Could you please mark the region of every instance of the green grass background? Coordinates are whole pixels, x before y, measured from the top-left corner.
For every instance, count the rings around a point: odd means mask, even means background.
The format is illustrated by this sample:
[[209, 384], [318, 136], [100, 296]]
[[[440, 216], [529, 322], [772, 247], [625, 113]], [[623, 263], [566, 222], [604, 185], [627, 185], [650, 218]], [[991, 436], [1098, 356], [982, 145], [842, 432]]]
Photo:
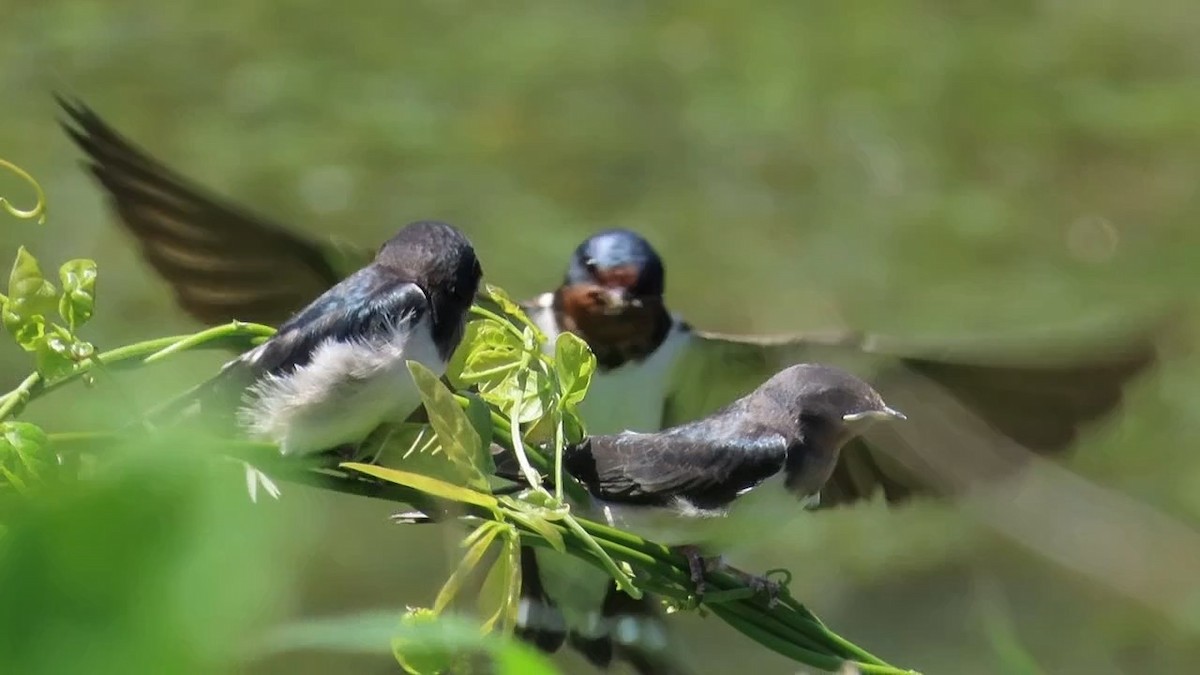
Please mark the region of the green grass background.
[[[919, 339], [1074, 329], [1094, 319], [1175, 299], [1188, 329], [1200, 255], [1200, 23], [1192, 3], [1054, 0], [999, 3], [938, 1], [577, 3], [128, 1], [44, 0], [6, 9], [0, 31], [0, 155], [38, 176], [50, 199], [50, 221], [44, 228], [2, 217], [0, 258], [24, 242], [52, 269], [70, 257], [92, 257], [100, 263], [98, 315], [85, 333], [102, 348], [193, 328], [116, 227], [55, 118], [51, 90], [78, 95], [155, 155], [207, 185], [301, 230], [374, 245], [410, 219], [439, 217], [461, 225], [477, 246], [488, 280], [524, 297], [555, 285], [574, 244], [598, 228], [619, 225], [645, 232], [668, 262], [668, 302], [700, 327], [732, 331], [784, 331], [845, 326]], [[385, 506], [294, 490], [270, 510], [212, 506], [228, 490], [197, 477], [179, 483], [195, 519], [160, 511], [178, 542], [140, 524], [137, 508], [101, 518], [86, 495], [71, 503], [110, 536], [83, 537], [60, 512], [37, 515], [24, 538], [45, 548], [13, 582], [29, 591], [5, 607], [8, 623], [43, 636], [22, 642], [28, 672], [67, 672], [46, 653], [97, 673], [122, 659], [86, 645], [155, 645], [156, 663], [207, 673], [282, 617], [430, 603], [453, 551], [454, 532], [388, 527]], [[948, 506], [921, 504], [892, 513], [879, 506], [809, 516], [764, 532], [746, 567], [787, 566], [797, 574], [793, 591], [838, 630], [893, 662], [937, 673], [1031, 673], [1004, 645], [1014, 638], [1045, 673], [1187, 673], [1200, 655], [1195, 625], [1181, 626], [999, 538]], [[1194, 525], [1200, 515], [1196, 358], [1185, 332], [1165, 350], [1166, 367], [1133, 387], [1124, 413], [1089, 431], [1069, 462], [1072, 469]], [[221, 357], [188, 358], [182, 369], [102, 383], [94, 392], [68, 392], [30, 411], [54, 431], [98, 428], [213, 370]], [[711, 619], [674, 622], [699, 672], [796, 672], [796, 668]], [[241, 672], [392, 672], [388, 660], [309, 654], [255, 663]], [[65, 557], [85, 561], [104, 597], [46, 596], [82, 573], [50, 562]], [[13, 386], [31, 364], [12, 346], [0, 351], [1, 384]], [[167, 552], [135, 574], [113, 548]], [[20, 180], [0, 172], [0, 193], [24, 207], [32, 196]], [[1013, 630], [1004, 636], [989, 620], [998, 596]], [[111, 479], [135, 495], [149, 480], [134, 472]], [[153, 607], [139, 601], [147, 574], [160, 574]], [[146, 461], [178, 479], [180, 463]]]

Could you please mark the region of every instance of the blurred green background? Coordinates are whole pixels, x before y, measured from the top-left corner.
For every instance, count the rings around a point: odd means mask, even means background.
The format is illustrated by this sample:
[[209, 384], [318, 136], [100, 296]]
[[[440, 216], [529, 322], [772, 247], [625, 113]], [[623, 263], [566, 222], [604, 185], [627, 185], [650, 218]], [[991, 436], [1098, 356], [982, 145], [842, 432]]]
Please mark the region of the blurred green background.
[[[51, 212], [46, 227], [3, 219], [1, 259], [24, 242], [52, 269], [69, 257], [93, 257], [100, 263], [98, 314], [84, 333], [102, 348], [194, 329], [114, 224], [72, 144], [56, 126], [51, 90], [78, 95], [118, 129], [186, 175], [297, 228], [374, 245], [410, 219], [442, 218], [462, 226], [478, 248], [488, 279], [521, 297], [557, 284], [573, 245], [598, 228], [619, 225], [645, 232], [668, 262], [668, 302], [699, 326], [743, 333], [848, 326], [917, 339], [1072, 329], [1093, 319], [1175, 298], [1191, 309], [1200, 248], [1200, 21], [1191, 2], [1121, 3], [1111, 1], [756, 3], [195, 2], [43, 0], [8, 9], [0, 26], [0, 155], [32, 172], [47, 190]], [[3, 631], [48, 629], [19, 649], [26, 672], [396, 672], [389, 659], [309, 653], [228, 666], [263, 628], [290, 617], [430, 603], [459, 532], [389, 527], [386, 505], [292, 490], [273, 508], [216, 506], [235, 499], [239, 480], [182, 479], [188, 460], [144, 462], [169, 480], [121, 474], [56, 510], [31, 515], [10, 541], [31, 547], [5, 577]], [[993, 535], [949, 505], [920, 504], [890, 513], [880, 505], [800, 518], [783, 529], [764, 529], [761, 550], [738, 562], [751, 569], [786, 565], [797, 574], [792, 590], [836, 629], [894, 663], [937, 673], [1036, 673], [1010, 646], [1015, 639], [1044, 673], [1187, 673], [1200, 656], [1199, 623], [1183, 626]], [[1194, 526], [1200, 516], [1196, 358], [1186, 338], [1165, 346], [1166, 366], [1131, 389], [1125, 411], [1082, 437], [1069, 467]], [[98, 428], [214, 369], [222, 356], [189, 359], [183, 372], [101, 382], [99, 392], [66, 393], [32, 409], [28, 417], [58, 431]], [[711, 619], [672, 620], [697, 672], [794, 673], [799, 669]], [[31, 367], [15, 346], [0, 350], [3, 387], [13, 386]], [[0, 171], [0, 194], [26, 207], [32, 194], [18, 179]], [[122, 670], [113, 640], [150, 645]], [[155, 518], [127, 505], [105, 509], [125, 485]], [[123, 550], [160, 552], [140, 569]], [[67, 592], [73, 583], [108, 589], [96, 596]], [[97, 530], [78, 526], [70, 508], [92, 516]], [[586, 672], [580, 661], [566, 657], [567, 672]]]

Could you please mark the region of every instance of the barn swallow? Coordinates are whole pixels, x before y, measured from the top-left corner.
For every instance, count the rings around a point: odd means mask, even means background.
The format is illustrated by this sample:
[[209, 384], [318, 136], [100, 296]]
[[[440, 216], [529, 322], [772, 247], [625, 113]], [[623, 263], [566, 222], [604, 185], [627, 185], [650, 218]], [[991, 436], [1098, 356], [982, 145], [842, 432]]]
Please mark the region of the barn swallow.
[[[693, 581], [702, 589], [704, 568], [699, 546], [708, 543], [702, 525], [729, 516], [736, 519], [736, 505], [754, 491], [770, 491], [769, 483], [779, 483], [807, 506], [833, 474], [842, 446], [879, 420], [906, 420], [905, 415], [889, 406], [869, 384], [843, 370], [816, 364], [800, 364], [782, 370], [749, 394], [706, 417], [658, 432], [591, 436], [564, 451], [564, 470], [584, 485], [610, 524], [683, 549], [692, 565]], [[745, 527], [739, 529], [746, 536], [759, 536], [759, 528]], [[759, 587], [772, 588], [765, 579], [750, 577]]]
[[[953, 449], [936, 444], [940, 422], [911, 385], [913, 378], [936, 384], [994, 431], [1037, 453], [1052, 454], [1068, 449], [1083, 426], [1116, 410], [1126, 385], [1155, 362], [1155, 329], [1073, 343], [1007, 344], [989, 339], [961, 345], [924, 345], [856, 332], [783, 336], [728, 336], [696, 329], [669, 311], [664, 302], [665, 270], [660, 256], [642, 236], [626, 230], [607, 230], [588, 239], [575, 250], [561, 285], [524, 306], [552, 344], [557, 333], [570, 330], [584, 339], [598, 358], [599, 370], [580, 409], [590, 433], [653, 432], [702, 417], [752, 390], [779, 369], [800, 362], [828, 363], [858, 374], [910, 416], [905, 442], [891, 444], [886, 453], [864, 436], [849, 440], [818, 496], [821, 509], [882, 496], [891, 504], [918, 494], [943, 494], [957, 487], [937, 479], [943, 473], [929, 469], [955, 463]], [[366, 256], [352, 247], [317, 242], [207, 192], [144, 153], [80, 103], [59, 100], [70, 121], [64, 128], [89, 157], [89, 168], [106, 191], [119, 223], [138, 240], [144, 257], [171, 286], [181, 307], [196, 319], [211, 324], [236, 318], [275, 324], [338, 280]]]
[[441, 376], [462, 337], [467, 316], [483, 272], [470, 243], [458, 229], [442, 222], [422, 221], [409, 224], [381, 246], [374, 261], [332, 287], [284, 323], [270, 339], [225, 365], [219, 375], [201, 387], [204, 400], [240, 398], [237, 422], [248, 436], [277, 443], [284, 454], [303, 454], [343, 447], [363, 440], [382, 423], [404, 421], [420, 404], [420, 396], [405, 362], [415, 360]]

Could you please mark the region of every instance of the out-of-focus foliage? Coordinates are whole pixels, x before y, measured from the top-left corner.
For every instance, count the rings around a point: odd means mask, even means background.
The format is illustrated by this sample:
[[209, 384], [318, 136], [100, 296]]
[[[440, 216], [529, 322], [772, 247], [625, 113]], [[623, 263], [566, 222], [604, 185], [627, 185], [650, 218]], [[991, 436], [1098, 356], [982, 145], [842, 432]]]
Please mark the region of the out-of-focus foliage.
[[[1, 223], [4, 260], [23, 242], [45, 262], [83, 255], [104, 263], [103, 294], [87, 337], [101, 346], [193, 330], [111, 220], [69, 141], [53, 124], [52, 88], [79, 95], [124, 132], [190, 176], [303, 229], [374, 244], [414, 217], [442, 217], [463, 226], [478, 248], [488, 277], [521, 297], [557, 283], [572, 247], [596, 228], [622, 224], [645, 232], [668, 261], [668, 302], [699, 326], [728, 330], [792, 330], [841, 324], [907, 336], [1033, 331], [1075, 325], [1114, 307], [1145, 304], [1176, 294], [1189, 310], [1195, 303], [1200, 134], [1200, 29], [1190, 2], [838, 3], [499, 4], [485, 7], [459, 2], [377, 3], [95, 2], [56, 0], [9, 8], [0, 27], [0, 149], [41, 181], [52, 202], [53, 224]], [[1186, 672], [1200, 655], [1195, 635], [982, 531], [952, 509], [922, 503], [895, 513], [868, 507], [797, 519], [733, 558], [747, 568], [789, 567], [798, 573], [792, 589], [833, 625], [896, 662], [921, 664], [928, 672], [1006, 672], [976, 588], [977, 573], [994, 577], [1019, 644], [1048, 673]], [[287, 591], [304, 615], [429, 603], [446, 564], [437, 532], [387, 525], [387, 505], [345, 498], [324, 502], [304, 491], [280, 507], [294, 517], [280, 534], [297, 548], [241, 575], [285, 583], [263, 569], [296, 568], [305, 580]], [[1084, 435], [1070, 467], [1195, 524], [1200, 518], [1200, 471], [1195, 455], [1200, 369], [1189, 344], [1176, 344], [1159, 373], [1131, 392], [1125, 413]], [[180, 375], [123, 379], [99, 396], [67, 392], [30, 414], [34, 420], [87, 429], [121, 420], [213, 370], [220, 358], [184, 362]], [[716, 623], [683, 618], [677, 624], [694, 662], [718, 672], [791, 667]], [[395, 672], [390, 654], [354, 662], [312, 651], [261, 665], [276, 672]], [[5, 390], [28, 370], [28, 355], [0, 349]], [[22, 207], [32, 203], [26, 183], [0, 171], [0, 193]], [[324, 528], [315, 542], [291, 534], [308, 526]], [[198, 632], [223, 640], [220, 622]]]
[[266, 622], [279, 615], [284, 594], [296, 570], [281, 542], [292, 537], [303, 539], [301, 530], [282, 530], [281, 509], [251, 505], [235, 472], [215, 469], [211, 461], [187, 452], [164, 452], [158, 447], [130, 449], [101, 463], [87, 479], [49, 485], [18, 508], [5, 508], [5, 533], [0, 543], [0, 583], [5, 599], [0, 615], [0, 657], [9, 673], [212, 673], [251, 646]]

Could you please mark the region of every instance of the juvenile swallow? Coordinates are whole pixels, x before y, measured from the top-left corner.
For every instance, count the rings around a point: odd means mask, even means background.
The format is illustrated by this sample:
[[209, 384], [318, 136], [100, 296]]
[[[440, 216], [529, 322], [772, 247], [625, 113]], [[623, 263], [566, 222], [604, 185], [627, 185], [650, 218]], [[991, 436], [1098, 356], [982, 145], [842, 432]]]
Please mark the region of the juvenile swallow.
[[284, 454], [312, 453], [358, 443], [384, 422], [403, 422], [420, 404], [420, 396], [405, 361], [418, 361], [440, 376], [463, 335], [467, 312], [476, 293], [483, 272], [470, 243], [460, 231], [444, 222], [422, 221], [407, 225], [381, 246], [373, 262], [333, 286], [279, 327], [278, 332], [267, 341], [226, 364], [218, 376], [202, 387], [221, 398], [240, 397], [239, 425], [249, 436], [277, 443]]
[[[826, 508], [882, 496], [891, 504], [918, 494], [945, 494], [987, 476], [990, 467], [962, 467], [952, 448], [943, 447], [938, 411], [920, 397], [913, 380], [935, 384], [994, 431], [1041, 455], [1068, 449], [1083, 426], [1116, 410], [1126, 385], [1155, 362], [1154, 329], [1072, 343], [1005, 344], [987, 340], [957, 345], [925, 345], [858, 333], [780, 336], [725, 335], [694, 329], [664, 305], [665, 269], [660, 256], [642, 236], [627, 230], [609, 230], [589, 238], [574, 251], [561, 286], [524, 306], [552, 344], [557, 333], [570, 330], [584, 339], [598, 358], [599, 370], [581, 410], [590, 433], [653, 432], [699, 418], [744, 395], [780, 369], [804, 361], [843, 367], [862, 377], [910, 417], [902, 443], [871, 443], [861, 436], [848, 441], [819, 494], [819, 507]], [[60, 101], [71, 122], [64, 128], [89, 157], [89, 168], [107, 192], [120, 224], [138, 240], [145, 258], [171, 286], [179, 303], [190, 315], [208, 324], [236, 318], [274, 324], [342, 277], [364, 254], [352, 247], [318, 243], [207, 192], [142, 152], [82, 104]]]
[[[709, 542], [702, 526], [727, 516], [736, 517], [736, 505], [754, 491], [771, 491], [770, 483], [776, 483], [808, 505], [834, 473], [842, 446], [879, 420], [905, 420], [905, 415], [889, 406], [869, 384], [842, 370], [822, 365], [802, 364], [783, 369], [749, 394], [706, 417], [658, 432], [591, 436], [564, 452], [564, 469], [586, 487], [609, 523], [666, 544], [682, 547], [692, 563], [693, 579], [699, 587], [704, 580], [699, 547]], [[746, 537], [759, 536], [760, 530], [754, 526], [739, 528]], [[765, 580], [754, 580], [768, 587]]]

